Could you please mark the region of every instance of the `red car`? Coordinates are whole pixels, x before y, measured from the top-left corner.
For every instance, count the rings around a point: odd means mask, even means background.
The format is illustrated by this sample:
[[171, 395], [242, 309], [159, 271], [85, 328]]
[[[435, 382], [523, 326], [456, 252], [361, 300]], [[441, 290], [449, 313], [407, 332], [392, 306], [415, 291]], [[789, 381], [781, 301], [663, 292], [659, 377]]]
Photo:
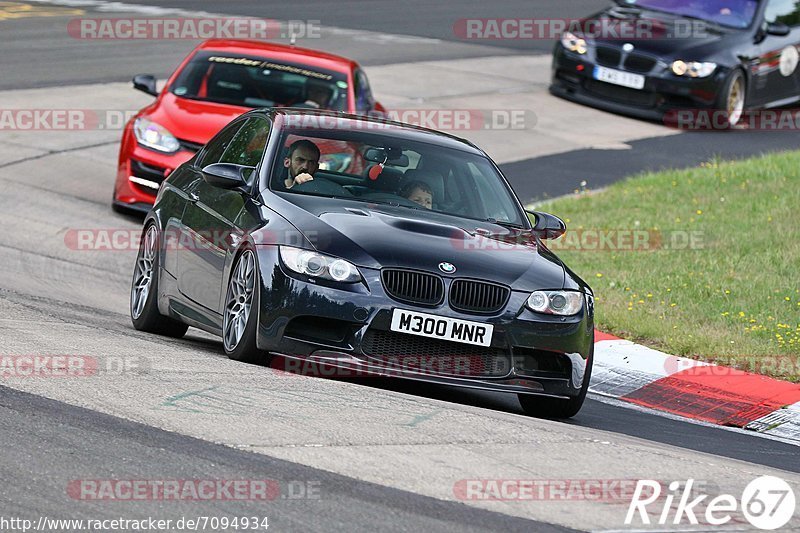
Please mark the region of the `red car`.
[[[153, 203], [161, 182], [178, 166], [191, 158], [209, 139], [234, 118], [253, 108], [268, 107], [294, 107], [319, 108], [358, 114], [386, 111], [373, 97], [366, 75], [356, 61], [319, 51], [263, 42], [239, 40], [209, 40], [198, 46], [169, 78], [163, 90], [157, 93], [155, 77], [148, 75], [138, 75], [132, 80], [135, 88], [157, 97], [153, 103], [141, 110], [126, 124], [121, 143], [112, 207], [117, 211], [148, 211]], [[321, 147], [323, 154], [319, 167], [334, 169], [360, 154], [349, 154], [347, 147]]]

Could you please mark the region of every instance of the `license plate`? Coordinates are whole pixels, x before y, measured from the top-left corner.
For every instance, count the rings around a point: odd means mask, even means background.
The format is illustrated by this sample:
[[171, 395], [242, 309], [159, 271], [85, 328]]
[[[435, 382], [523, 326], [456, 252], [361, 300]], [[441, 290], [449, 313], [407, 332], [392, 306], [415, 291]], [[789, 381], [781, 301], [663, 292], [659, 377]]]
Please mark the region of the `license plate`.
[[390, 329], [393, 331], [457, 342], [489, 347], [491, 343], [493, 331], [493, 325], [484, 323], [456, 319], [399, 309], [394, 309]]
[[643, 89], [645, 84], [645, 76], [608, 68], [597, 66], [594, 70], [594, 78], [600, 81], [639, 90]]

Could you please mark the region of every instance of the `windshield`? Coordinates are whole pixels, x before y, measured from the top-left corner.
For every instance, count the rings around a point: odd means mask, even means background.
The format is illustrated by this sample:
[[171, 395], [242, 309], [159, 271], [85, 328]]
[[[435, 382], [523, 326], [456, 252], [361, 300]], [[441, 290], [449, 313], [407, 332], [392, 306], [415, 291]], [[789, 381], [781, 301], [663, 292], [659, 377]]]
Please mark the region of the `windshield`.
[[758, 0], [621, 0], [618, 4], [644, 8], [704, 20], [728, 27], [740, 29], [749, 27], [752, 22], [758, 7]]
[[282, 107], [286, 106], [340, 110], [346, 110], [348, 84], [345, 74], [306, 66], [277, 62], [263, 58], [236, 56], [204, 51], [196, 54], [184, 68], [168, 90], [179, 97], [249, 107]]
[[[288, 129], [284, 131], [270, 184], [271, 188], [279, 192], [321, 195], [377, 205], [390, 205], [407, 209], [418, 216], [427, 212], [435, 212], [497, 223], [524, 227], [520, 208], [514, 196], [489, 159], [481, 155], [433, 144], [407, 140], [385, 133], [355, 131], [313, 131]], [[313, 175], [313, 180], [302, 183], [302, 174]], [[320, 155], [318, 165], [313, 162], [317, 149]]]

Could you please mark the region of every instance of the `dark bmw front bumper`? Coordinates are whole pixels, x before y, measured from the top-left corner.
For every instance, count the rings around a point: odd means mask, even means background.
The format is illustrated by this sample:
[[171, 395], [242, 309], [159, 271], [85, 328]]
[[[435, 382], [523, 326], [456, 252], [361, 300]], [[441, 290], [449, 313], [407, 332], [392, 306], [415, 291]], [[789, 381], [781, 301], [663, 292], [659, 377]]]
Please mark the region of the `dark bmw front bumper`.
[[[277, 247], [258, 247], [262, 283], [258, 335], [258, 348], [283, 357], [286, 370], [325, 376], [391, 376], [449, 385], [499, 391], [536, 394], [565, 398], [579, 395], [593, 349], [593, 310], [590, 303], [576, 316], [560, 317], [535, 313], [524, 306], [530, 293], [512, 290], [501, 310], [488, 314], [464, 313], [450, 307], [450, 278], [444, 278], [444, 299], [439, 305], [419, 306], [398, 301], [387, 294], [379, 270], [359, 268], [366, 282], [347, 285], [318, 281], [291, 273], [278, 260]], [[494, 328], [491, 346], [485, 347], [390, 331], [392, 312], [397, 308], [444, 317], [492, 324]], [[334, 373], [323, 369], [335, 367]]]
[[[550, 92], [555, 95], [590, 106], [621, 114], [657, 121], [663, 120], [665, 115], [681, 111], [712, 110], [718, 105], [720, 92], [724, 86], [729, 71], [719, 66], [711, 76], [704, 78], [678, 77], [671, 72], [669, 64], [655, 57], [644, 54], [625, 54], [615, 47], [592, 47], [583, 55], [567, 51], [557, 42], [553, 55]], [[644, 89], [635, 89], [600, 81], [595, 78], [595, 69], [599, 66], [645, 76]]]

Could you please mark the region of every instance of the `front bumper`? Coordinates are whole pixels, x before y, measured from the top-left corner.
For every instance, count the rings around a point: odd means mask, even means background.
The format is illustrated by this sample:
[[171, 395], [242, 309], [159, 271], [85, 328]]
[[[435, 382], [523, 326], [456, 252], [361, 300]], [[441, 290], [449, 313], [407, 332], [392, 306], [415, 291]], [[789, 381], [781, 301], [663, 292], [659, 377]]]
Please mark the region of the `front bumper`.
[[655, 121], [662, 121], [665, 115], [672, 112], [716, 109], [720, 100], [719, 96], [729, 71], [720, 67], [708, 78], [686, 78], [675, 76], [664, 62], [658, 60], [650, 72], [634, 72], [645, 76], [645, 86], [641, 90], [624, 87], [600, 81], [594, 78], [595, 66], [602, 66], [619, 70], [625, 70], [618, 65], [600, 65], [592, 49], [583, 55], [569, 52], [557, 43], [553, 55], [550, 93], [580, 103], [612, 112]]
[[191, 149], [184, 147], [172, 154], [161, 153], [138, 145], [132, 134], [125, 133], [120, 149], [113, 201], [115, 207], [124, 209], [147, 212], [154, 203], [160, 184], [177, 167], [190, 159], [196, 152]]
[[[579, 396], [593, 348], [593, 309], [589, 306], [574, 317], [559, 317], [534, 313], [524, 306], [528, 293], [513, 291], [506, 306], [493, 315], [479, 315], [457, 312], [449, 307], [447, 299], [437, 307], [418, 307], [393, 300], [383, 289], [379, 270], [360, 268], [366, 282], [347, 286], [323, 283], [288, 274], [278, 260], [276, 246], [257, 247], [262, 280], [257, 345], [261, 349], [284, 358], [284, 370], [329, 377], [383, 376], [487, 390], [533, 394], [566, 398]], [[396, 307], [440, 316], [493, 324], [494, 328], [491, 346], [486, 348], [390, 331], [391, 315]], [[446, 294], [450, 281], [445, 278]]]

